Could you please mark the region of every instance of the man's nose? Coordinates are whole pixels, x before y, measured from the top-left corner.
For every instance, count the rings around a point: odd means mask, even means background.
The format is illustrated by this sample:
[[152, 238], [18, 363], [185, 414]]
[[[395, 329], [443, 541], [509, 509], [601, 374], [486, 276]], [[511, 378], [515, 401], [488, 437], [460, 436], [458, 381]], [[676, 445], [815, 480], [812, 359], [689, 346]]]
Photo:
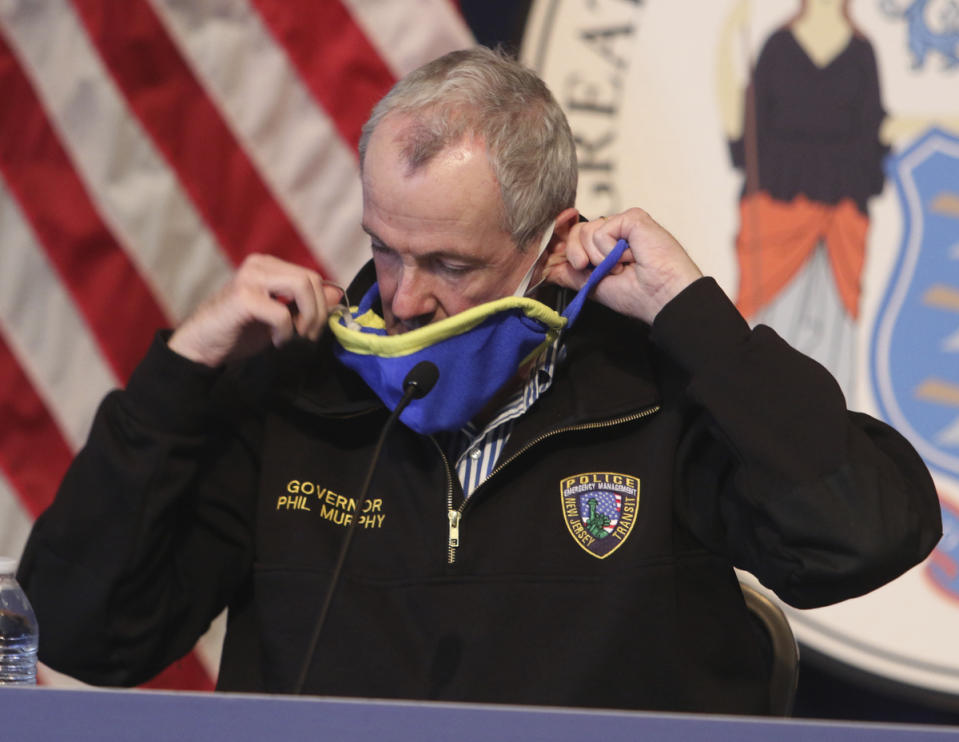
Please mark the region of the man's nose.
[[405, 268], [401, 271], [391, 303], [391, 309], [394, 317], [405, 325], [408, 330], [427, 324], [432, 320], [437, 308], [437, 303], [431, 285], [430, 278], [421, 271], [415, 268]]

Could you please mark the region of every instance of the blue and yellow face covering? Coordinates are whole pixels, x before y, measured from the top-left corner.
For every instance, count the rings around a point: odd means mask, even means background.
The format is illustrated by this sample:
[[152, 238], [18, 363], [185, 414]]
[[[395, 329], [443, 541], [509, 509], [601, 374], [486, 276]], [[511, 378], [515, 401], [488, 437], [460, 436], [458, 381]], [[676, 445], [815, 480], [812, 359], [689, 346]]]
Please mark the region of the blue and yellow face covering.
[[413, 366], [424, 360], [432, 361], [439, 368], [439, 378], [433, 390], [422, 398], [413, 400], [399, 417], [412, 430], [425, 434], [459, 429], [479, 413], [493, 397], [522, 367], [549, 347], [564, 329], [572, 327], [590, 291], [619, 260], [628, 243], [621, 239], [596, 269], [562, 314], [540, 302], [524, 297], [505, 297], [470, 308], [453, 316], [399, 335], [387, 335], [384, 320], [374, 309], [379, 300], [378, 284], [374, 284], [357, 307], [339, 307], [331, 313], [329, 324], [335, 337], [334, 354], [345, 365], [358, 373], [388, 408], [393, 409], [403, 395], [403, 381]]

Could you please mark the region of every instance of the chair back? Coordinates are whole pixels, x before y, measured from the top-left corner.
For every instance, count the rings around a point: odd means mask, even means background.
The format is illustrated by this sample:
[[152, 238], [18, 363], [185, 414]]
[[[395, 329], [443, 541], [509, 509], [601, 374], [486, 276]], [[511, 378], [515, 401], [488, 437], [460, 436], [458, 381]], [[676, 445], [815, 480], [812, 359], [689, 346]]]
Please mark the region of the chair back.
[[791, 715], [798, 682], [799, 662], [799, 648], [787, 618], [779, 606], [750, 585], [740, 582], [747, 608], [768, 636], [772, 652], [772, 666], [770, 680], [770, 710], [772, 715], [785, 716]]

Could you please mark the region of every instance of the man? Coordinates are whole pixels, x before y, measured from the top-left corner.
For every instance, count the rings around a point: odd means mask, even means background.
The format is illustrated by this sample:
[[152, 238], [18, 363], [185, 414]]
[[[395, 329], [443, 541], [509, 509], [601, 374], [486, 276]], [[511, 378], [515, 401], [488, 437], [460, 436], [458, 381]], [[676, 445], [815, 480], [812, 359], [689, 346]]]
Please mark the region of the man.
[[[230, 610], [218, 686], [223, 689], [310, 693], [520, 703], [761, 713], [767, 710], [768, 657], [748, 618], [732, 566], [747, 568], [794, 605], [817, 606], [869, 591], [925, 557], [940, 535], [938, 503], [929, 475], [911, 447], [885, 424], [848, 411], [829, 374], [764, 328], [751, 331], [713, 281], [705, 279], [675, 239], [639, 209], [581, 224], [576, 210], [573, 136], [542, 81], [511, 60], [481, 48], [442, 57], [402, 81], [374, 110], [361, 144], [365, 228], [372, 240], [373, 261], [348, 290], [351, 301], [363, 296], [386, 341], [432, 346], [436, 335], [472, 313], [498, 318], [496, 299], [529, 292], [562, 306], [622, 237], [630, 244], [620, 263], [600, 280], [571, 330], [522, 363], [461, 427], [424, 433], [398, 424], [386, 438], [368, 497], [358, 497], [388, 409], [370, 390], [379, 380], [346, 368], [344, 347], [325, 327], [339, 293], [311, 272], [262, 255], [245, 261], [233, 281], [169, 336], [160, 336], [124, 391], [109, 395], [53, 506], [37, 521], [19, 573], [45, 630], [40, 656], [54, 667], [94, 683], [123, 684], [141, 682], [188, 649], [222, 607]], [[337, 559], [350, 522], [356, 536], [338, 579]], [[552, 309], [516, 298], [521, 310], [547, 317]]]

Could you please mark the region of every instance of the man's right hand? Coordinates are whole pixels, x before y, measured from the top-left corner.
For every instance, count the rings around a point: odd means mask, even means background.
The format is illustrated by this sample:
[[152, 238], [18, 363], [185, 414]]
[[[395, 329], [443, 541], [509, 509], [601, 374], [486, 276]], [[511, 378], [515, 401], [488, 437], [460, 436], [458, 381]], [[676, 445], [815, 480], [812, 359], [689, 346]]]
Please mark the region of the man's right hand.
[[329, 307], [338, 302], [341, 294], [340, 290], [322, 283], [322, 277], [316, 272], [267, 255], [254, 254], [247, 257], [228, 284], [197, 308], [170, 337], [167, 345], [175, 352], [193, 361], [213, 367], [255, 354], [270, 345], [279, 346], [288, 341], [296, 334], [315, 340], [320, 336], [326, 323]]

